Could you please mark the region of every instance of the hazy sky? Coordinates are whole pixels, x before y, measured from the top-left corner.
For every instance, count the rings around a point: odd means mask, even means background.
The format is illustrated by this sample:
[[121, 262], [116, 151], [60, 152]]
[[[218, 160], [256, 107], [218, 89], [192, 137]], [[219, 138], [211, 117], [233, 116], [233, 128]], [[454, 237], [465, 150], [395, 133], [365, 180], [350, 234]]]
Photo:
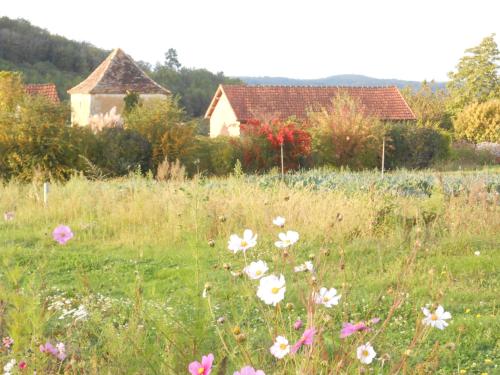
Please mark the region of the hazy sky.
[[488, 34], [497, 33], [496, 40], [500, 43], [500, 0], [447, 1], [439, 0], [358, 0], [330, 1], [308, 0], [304, 1], [254, 0], [249, 1], [227, 0], [136, 0], [132, 1], [96, 0], [77, 1], [73, 0], [0, 0], [0, 14], [13, 18], [24, 18], [39, 26], [69, 38], [88, 42], [105, 49], [120, 47], [136, 59], [150, 62], [163, 61], [164, 52], [171, 47], [176, 48], [182, 65], [193, 67], [203, 67], [215, 72], [220, 71], [232, 76], [283, 76], [295, 78], [318, 78], [338, 74], [363, 74], [379, 78], [393, 78], [417, 80], [430, 79], [445, 80], [448, 72], [453, 69], [466, 48], [476, 45]]

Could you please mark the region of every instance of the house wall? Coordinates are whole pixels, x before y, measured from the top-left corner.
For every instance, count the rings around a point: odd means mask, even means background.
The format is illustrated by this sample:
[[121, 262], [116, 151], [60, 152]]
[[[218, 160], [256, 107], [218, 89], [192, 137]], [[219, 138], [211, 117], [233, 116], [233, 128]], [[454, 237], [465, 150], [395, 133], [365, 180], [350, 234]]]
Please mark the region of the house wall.
[[[114, 107], [116, 107], [117, 113], [121, 114], [124, 108], [124, 100], [125, 94], [71, 94], [72, 120], [72, 124], [79, 124], [77, 125], [85, 126], [89, 124], [89, 118], [94, 115], [107, 113]], [[161, 94], [141, 94], [139, 99], [145, 102], [154, 99], [163, 99], [168, 96]]]
[[71, 94], [71, 124], [76, 125], [84, 126], [88, 125], [91, 108], [91, 94]]
[[234, 136], [238, 137], [240, 134], [239, 123], [227, 97], [224, 93], [223, 93], [216, 105], [214, 110], [210, 118], [210, 137], [214, 138], [220, 135], [225, 135]]

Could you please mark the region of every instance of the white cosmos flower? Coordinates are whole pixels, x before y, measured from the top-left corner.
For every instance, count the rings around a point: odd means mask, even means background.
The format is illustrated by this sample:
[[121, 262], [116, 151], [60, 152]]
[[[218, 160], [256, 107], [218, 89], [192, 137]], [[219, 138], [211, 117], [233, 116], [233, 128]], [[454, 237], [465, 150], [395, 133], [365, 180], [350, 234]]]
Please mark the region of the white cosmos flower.
[[285, 337], [281, 336], [277, 336], [275, 341], [273, 345], [271, 346], [270, 351], [272, 355], [279, 359], [281, 359], [287, 355], [290, 351], [290, 346], [287, 339]]
[[298, 266], [294, 267], [294, 272], [300, 272], [307, 271], [312, 272], [314, 271], [314, 267], [312, 262], [310, 261], [306, 261], [305, 263]]
[[328, 308], [330, 308], [334, 305], [338, 305], [341, 295], [337, 295], [337, 292], [335, 288], [330, 288], [329, 291], [326, 287], [322, 287], [319, 292], [314, 294], [314, 297], [316, 304], [321, 304]]
[[228, 242], [228, 249], [235, 253], [239, 251], [245, 251], [250, 248], [256, 246], [257, 240], [257, 235], [253, 233], [251, 229], [246, 229], [243, 234], [242, 238], [235, 234], [232, 234]]
[[274, 306], [282, 300], [283, 300], [286, 289], [284, 276], [282, 274], [278, 277], [275, 275], [270, 275], [260, 279], [260, 283], [257, 292], [257, 296], [264, 302], [269, 305], [273, 305]]
[[279, 236], [278, 234], [280, 240], [275, 242], [275, 246], [279, 248], [286, 248], [294, 244], [298, 241], [299, 237], [299, 233], [298, 233], [294, 231], [288, 231], [285, 233], [279, 233]]
[[444, 320], [451, 319], [451, 313], [444, 311], [443, 306], [439, 305], [433, 314], [427, 308], [423, 307], [422, 311], [425, 317], [422, 321], [423, 324], [432, 326], [441, 330], [448, 326], [448, 323]]
[[277, 217], [273, 219], [273, 224], [279, 227], [284, 227], [286, 219], [280, 216], [277, 216]]
[[244, 271], [250, 279], [254, 279], [255, 280], [261, 278], [268, 270], [268, 268], [267, 263], [261, 260], [256, 261], [258, 262], [252, 262], [247, 266], [244, 269]]
[[480, 256], [480, 251], [475, 251], [474, 254], [476, 256]]
[[365, 364], [369, 364], [372, 362], [376, 355], [376, 353], [370, 343], [369, 342], [363, 345], [362, 345], [357, 348], [357, 357], [360, 361], [361, 363]]
[[10, 374], [16, 364], [16, 360], [15, 359], [12, 359], [3, 366], [4, 374]]

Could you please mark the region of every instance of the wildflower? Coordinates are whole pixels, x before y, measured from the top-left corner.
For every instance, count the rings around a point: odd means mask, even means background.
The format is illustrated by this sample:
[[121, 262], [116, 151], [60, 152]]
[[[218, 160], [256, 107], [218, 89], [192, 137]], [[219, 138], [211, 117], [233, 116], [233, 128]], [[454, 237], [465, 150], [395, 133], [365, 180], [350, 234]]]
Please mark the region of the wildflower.
[[285, 218], [281, 217], [282, 216], [277, 216], [277, 217], [273, 219], [273, 224], [281, 228], [283, 228], [285, 225]]
[[235, 253], [239, 251], [245, 251], [250, 248], [256, 246], [257, 235], [253, 233], [251, 229], [246, 229], [243, 234], [242, 238], [235, 234], [232, 234], [228, 242], [228, 249]]
[[220, 324], [224, 324], [225, 320], [225, 317], [221, 316], [223, 317], [219, 317], [217, 320], [217, 323]]
[[285, 357], [290, 351], [290, 346], [287, 339], [285, 337], [281, 336], [277, 336], [275, 341], [273, 345], [271, 346], [270, 351], [272, 355], [279, 359], [281, 359]]
[[234, 372], [234, 374], [232, 375], [265, 375], [265, 373], [261, 370], [255, 370], [253, 367], [249, 366], [245, 366], [239, 371]]
[[302, 326], [302, 322], [300, 318], [298, 319], [294, 322], [293, 327], [295, 330], [299, 330]]
[[40, 352], [49, 354], [53, 356], [62, 361], [66, 358], [66, 351], [65, 346], [64, 344], [60, 342], [54, 347], [50, 342], [46, 342], [46, 344], [42, 345], [40, 345]]
[[268, 271], [268, 267], [265, 261], [260, 260], [256, 262], [251, 262], [248, 266], [244, 268], [244, 271], [250, 279], [254, 279], [255, 280], [261, 278]]
[[205, 282], [204, 288], [202, 293], [202, 297], [205, 298], [209, 297], [208, 296], [208, 292], [212, 289], [212, 287], [211, 283], [207, 282], [206, 284]]
[[335, 288], [330, 288], [329, 291], [326, 287], [322, 287], [319, 292], [314, 294], [316, 304], [321, 304], [328, 308], [330, 308], [334, 305], [338, 305], [341, 295], [337, 295], [337, 292]]
[[279, 248], [286, 248], [294, 244], [298, 241], [299, 237], [298, 233], [294, 231], [288, 231], [285, 233], [281, 232], [278, 236], [280, 240], [275, 242], [275, 246]]
[[291, 353], [295, 353], [304, 345], [312, 346], [314, 337], [316, 331], [314, 327], [305, 330], [301, 338], [293, 345], [291, 349]]
[[11, 359], [7, 364], [5, 364], [3, 368], [4, 372], [4, 375], [10, 375], [11, 373], [11, 372], [16, 364], [16, 360], [15, 359]]
[[68, 241], [74, 237], [74, 235], [69, 227], [64, 225], [58, 225], [54, 230], [52, 234], [53, 235], [53, 239], [62, 245], [66, 244]]
[[12, 211], [8, 211], [4, 213], [4, 220], [6, 221], [10, 221], [14, 220], [15, 216], [15, 213]]
[[14, 341], [11, 337], [7, 336], [2, 339], [2, 342], [5, 348], [9, 349], [14, 343]]
[[312, 262], [310, 261], [306, 261], [305, 263], [298, 266], [294, 267], [294, 272], [301, 272], [306, 271], [313, 272], [314, 270], [314, 266]]
[[190, 363], [188, 368], [189, 372], [193, 375], [208, 375], [210, 374], [212, 370], [212, 366], [214, 359], [214, 355], [211, 353], [206, 356], [202, 356], [202, 360], [201, 363], [197, 361]]
[[25, 361], [21, 361], [18, 365], [18, 368], [21, 370], [23, 370], [27, 368], [27, 363]]
[[370, 344], [369, 342], [363, 345], [362, 345], [357, 348], [357, 358], [364, 364], [370, 364], [373, 360], [376, 355], [376, 353]]
[[480, 251], [475, 251], [474, 254], [476, 256], [480, 256]]
[[272, 275], [261, 278], [257, 293], [257, 296], [268, 305], [272, 304], [274, 306], [282, 300], [283, 300], [286, 289], [284, 276], [282, 274], [278, 277], [274, 275]]
[[340, 334], [340, 338], [344, 338], [349, 336], [359, 331], [371, 330], [372, 329], [368, 326], [371, 324], [379, 323], [380, 319], [378, 318], [373, 318], [367, 323], [363, 322], [355, 323], [357, 324], [347, 323], [343, 323], [343, 327]]
[[437, 328], [441, 330], [448, 326], [448, 323], [444, 320], [451, 319], [451, 315], [449, 312], [445, 312], [443, 306], [439, 305], [433, 314], [427, 308], [423, 307], [422, 311], [425, 317], [422, 321], [425, 325], [429, 325]]
[[215, 245], [215, 240], [211, 239], [209, 239], [208, 244], [210, 247], [214, 247]]

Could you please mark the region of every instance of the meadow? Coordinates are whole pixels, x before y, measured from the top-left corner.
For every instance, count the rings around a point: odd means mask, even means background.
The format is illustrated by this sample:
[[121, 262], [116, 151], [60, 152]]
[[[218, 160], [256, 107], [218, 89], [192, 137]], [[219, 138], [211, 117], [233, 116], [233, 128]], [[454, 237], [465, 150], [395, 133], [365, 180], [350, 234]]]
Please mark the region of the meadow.
[[[4, 373], [71, 374], [188, 374], [188, 365], [211, 353], [214, 357], [212, 374], [232, 374], [247, 365], [269, 374], [498, 374], [500, 320], [498, 314], [500, 243], [500, 174], [498, 168], [472, 172], [390, 172], [381, 180], [379, 173], [318, 170], [293, 174], [281, 181], [279, 175], [247, 176], [236, 174], [230, 177], [181, 179], [162, 182], [136, 174], [115, 180], [93, 181], [77, 176], [65, 183], [51, 183], [48, 204], [44, 205], [41, 183], [25, 184], [13, 182], [0, 185], [0, 211], [8, 213], [0, 222], [0, 339], [0, 369], [14, 359]], [[284, 297], [273, 306], [258, 296], [259, 280], [248, 277], [245, 267], [258, 259], [267, 262], [267, 275], [285, 276]], [[440, 305], [452, 316], [443, 330], [424, 324], [423, 306], [433, 311]], [[227, 244], [233, 234], [241, 236], [246, 228], [257, 234], [256, 244], [242, 251], [230, 251]], [[290, 345], [298, 343], [297, 354], [287, 353], [280, 359], [269, 351], [278, 336], [286, 337]], [[63, 245], [53, 239], [53, 230], [62, 223], [70, 228], [74, 236]], [[321, 287], [336, 288], [338, 303], [331, 305], [317, 298]], [[357, 355], [357, 348], [369, 342], [376, 354], [373, 360], [363, 362]], [[298, 239], [277, 247], [278, 234], [292, 230], [300, 234]], [[339, 336], [344, 323], [364, 324], [345, 339]], [[209, 375], [208, 367], [192, 367], [197, 374]], [[283, 228], [272, 223], [278, 215], [286, 220]], [[314, 328], [314, 340], [308, 342], [306, 328]]]

